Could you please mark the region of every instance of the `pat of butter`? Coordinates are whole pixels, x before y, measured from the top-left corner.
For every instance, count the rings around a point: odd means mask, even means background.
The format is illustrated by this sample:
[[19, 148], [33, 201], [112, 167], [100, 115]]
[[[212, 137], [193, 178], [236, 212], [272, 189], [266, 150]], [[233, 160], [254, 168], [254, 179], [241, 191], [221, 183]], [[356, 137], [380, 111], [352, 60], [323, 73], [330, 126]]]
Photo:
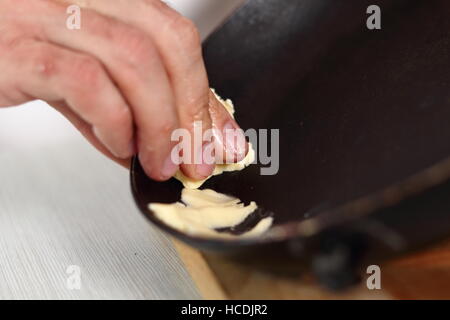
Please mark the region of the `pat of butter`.
[[254, 228], [247, 232], [238, 236], [216, 231], [215, 229], [232, 227], [241, 223], [253, 212], [258, 208], [255, 202], [245, 205], [237, 198], [228, 196], [214, 191], [210, 189], [199, 190], [186, 188], [182, 190], [181, 202], [170, 204], [152, 203], [149, 207], [162, 222], [182, 232], [193, 235], [198, 235], [222, 238], [251, 237], [261, 235], [271, 226], [272, 220], [271, 216], [260, 221]]

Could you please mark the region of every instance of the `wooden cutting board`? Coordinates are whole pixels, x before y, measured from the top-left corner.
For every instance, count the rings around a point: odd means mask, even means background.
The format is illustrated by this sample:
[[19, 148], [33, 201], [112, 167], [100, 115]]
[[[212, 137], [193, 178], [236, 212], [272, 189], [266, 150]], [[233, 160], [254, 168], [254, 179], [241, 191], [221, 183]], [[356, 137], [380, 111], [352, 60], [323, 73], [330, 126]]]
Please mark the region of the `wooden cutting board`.
[[368, 290], [364, 280], [359, 286], [343, 292], [330, 292], [320, 287], [314, 280], [311, 275], [306, 274], [295, 280], [281, 278], [234, 263], [226, 259], [204, 254], [174, 239], [175, 246], [203, 297], [207, 299], [450, 299], [450, 241], [430, 249], [397, 259], [381, 265], [381, 290]]

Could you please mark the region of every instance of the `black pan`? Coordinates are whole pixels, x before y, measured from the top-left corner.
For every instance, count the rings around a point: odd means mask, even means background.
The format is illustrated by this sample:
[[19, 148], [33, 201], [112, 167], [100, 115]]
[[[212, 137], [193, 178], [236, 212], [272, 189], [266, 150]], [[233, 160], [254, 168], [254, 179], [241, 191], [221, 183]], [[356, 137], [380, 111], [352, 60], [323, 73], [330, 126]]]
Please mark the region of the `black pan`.
[[325, 285], [337, 288], [353, 283], [356, 274], [369, 264], [377, 264], [384, 259], [417, 249], [450, 235], [450, 17], [450, 0], [380, 0], [376, 3], [381, 9], [381, 30], [369, 30], [366, 26], [367, 8], [373, 1], [357, 0], [253, 0], [248, 2], [204, 42], [204, 55], [212, 86], [222, 95], [233, 100], [236, 106], [236, 118], [243, 128], [280, 129], [280, 167], [277, 176], [260, 176], [260, 165], [253, 165], [240, 172], [228, 173], [211, 178], [203, 187], [236, 196], [246, 202], [255, 200], [261, 208], [241, 229], [249, 228], [258, 218], [269, 214], [274, 216], [274, 226], [265, 238], [237, 241], [209, 240], [180, 233], [157, 220], [146, 206], [151, 202], [174, 202], [180, 199], [181, 183], [173, 179], [160, 184], [147, 178], [138, 161], [134, 159], [131, 170], [131, 183], [134, 196], [139, 208], [150, 221], [184, 242], [201, 249], [225, 254], [244, 263], [252, 263], [262, 268], [296, 274], [305, 267], [311, 267]]

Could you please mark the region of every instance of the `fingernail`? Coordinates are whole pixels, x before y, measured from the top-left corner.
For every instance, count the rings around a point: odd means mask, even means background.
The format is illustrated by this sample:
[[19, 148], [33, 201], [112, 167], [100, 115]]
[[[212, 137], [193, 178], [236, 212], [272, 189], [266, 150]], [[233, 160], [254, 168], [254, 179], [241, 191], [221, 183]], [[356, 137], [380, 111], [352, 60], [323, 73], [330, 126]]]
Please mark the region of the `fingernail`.
[[233, 121], [230, 121], [225, 124], [223, 128], [225, 140], [225, 146], [226, 150], [236, 156], [238, 160], [245, 156], [246, 148], [246, 141], [245, 136], [243, 130], [236, 125]]
[[165, 161], [163, 164], [163, 167], [161, 172], [164, 177], [165, 178], [169, 178], [173, 176], [176, 172], [178, 169], [178, 165], [174, 163], [174, 162], [171, 157], [171, 155], [169, 155], [169, 156]]
[[215, 157], [210, 158], [207, 153], [211, 152], [210, 148], [214, 146], [211, 142], [206, 144], [201, 148], [199, 150], [199, 159], [203, 159], [201, 164], [197, 164], [195, 168], [197, 175], [201, 176], [205, 178], [210, 176], [213, 172], [215, 168], [215, 162], [214, 164]]

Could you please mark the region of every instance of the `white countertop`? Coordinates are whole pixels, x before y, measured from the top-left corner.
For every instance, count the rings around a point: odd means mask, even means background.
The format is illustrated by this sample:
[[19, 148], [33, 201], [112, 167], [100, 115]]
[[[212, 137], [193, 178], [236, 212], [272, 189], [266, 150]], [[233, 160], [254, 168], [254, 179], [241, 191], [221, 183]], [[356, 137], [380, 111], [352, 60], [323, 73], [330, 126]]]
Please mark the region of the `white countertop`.
[[[129, 189], [128, 171], [113, 163], [94, 150], [66, 120], [43, 102], [36, 101], [16, 108], [0, 109], [0, 299], [175, 299], [200, 298], [198, 291], [167, 236], [149, 224], [136, 208]], [[200, 27], [203, 37], [241, 0], [172, 0], [166, 1], [194, 20]], [[66, 282], [73, 274], [65, 273], [71, 264], [80, 268], [81, 289], [69, 289]]]

